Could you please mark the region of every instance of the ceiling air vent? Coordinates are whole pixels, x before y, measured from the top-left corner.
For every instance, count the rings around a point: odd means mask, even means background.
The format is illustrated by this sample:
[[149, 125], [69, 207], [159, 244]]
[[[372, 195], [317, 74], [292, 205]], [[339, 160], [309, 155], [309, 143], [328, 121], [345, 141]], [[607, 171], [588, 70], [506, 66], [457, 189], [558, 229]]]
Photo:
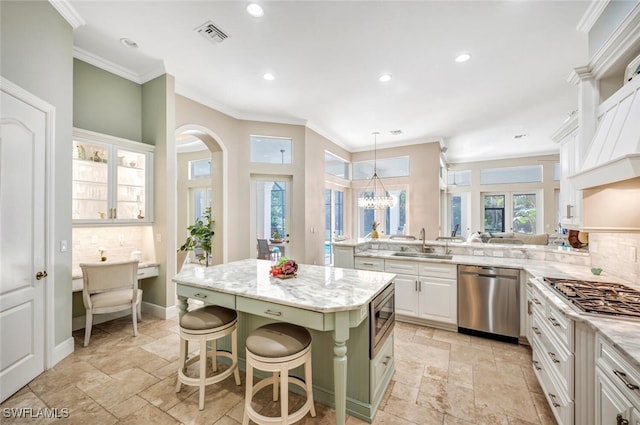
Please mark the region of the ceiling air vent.
[[212, 42], [220, 43], [229, 37], [219, 28], [211, 21], [208, 21], [203, 24], [194, 30], [203, 36], [203, 37]]

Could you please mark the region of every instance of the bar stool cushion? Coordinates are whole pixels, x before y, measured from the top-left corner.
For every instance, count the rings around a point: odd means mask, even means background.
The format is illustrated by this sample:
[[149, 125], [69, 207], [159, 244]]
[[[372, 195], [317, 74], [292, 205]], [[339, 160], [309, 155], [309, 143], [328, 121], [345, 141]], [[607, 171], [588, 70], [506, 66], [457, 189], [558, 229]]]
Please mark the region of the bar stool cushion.
[[180, 320], [180, 326], [185, 329], [190, 330], [204, 330], [217, 328], [228, 324], [237, 319], [237, 311], [214, 305], [210, 305], [185, 313]]
[[258, 328], [249, 334], [246, 340], [246, 348], [252, 353], [258, 356], [269, 358], [287, 357], [303, 350], [311, 343], [311, 336], [307, 329], [303, 327], [288, 323], [271, 323]]

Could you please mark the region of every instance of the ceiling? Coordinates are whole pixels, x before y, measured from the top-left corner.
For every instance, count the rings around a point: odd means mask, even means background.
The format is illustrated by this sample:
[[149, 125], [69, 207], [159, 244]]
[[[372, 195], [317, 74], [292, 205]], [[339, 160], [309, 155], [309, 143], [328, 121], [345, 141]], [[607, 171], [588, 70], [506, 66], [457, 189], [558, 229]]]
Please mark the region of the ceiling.
[[[566, 81], [571, 69], [588, 63], [587, 36], [575, 28], [589, 6], [588, 1], [307, 1], [261, 1], [265, 15], [259, 19], [246, 14], [245, 1], [127, 1], [66, 0], [85, 23], [74, 31], [74, 55], [141, 84], [165, 72], [175, 76], [177, 92], [237, 118], [304, 124], [348, 150], [355, 151], [373, 149], [373, 132], [378, 130], [377, 148], [435, 141], [441, 141], [446, 147], [447, 162], [459, 162], [558, 153], [558, 147], [549, 137], [577, 105], [578, 89]], [[193, 30], [210, 20], [229, 37], [221, 43], [212, 42]], [[456, 63], [454, 58], [464, 51], [473, 55], [466, 63]], [[136, 49], [123, 46], [119, 39], [129, 38], [138, 44]], [[393, 78], [384, 84], [377, 78], [386, 72]], [[262, 78], [267, 71], [276, 77], [272, 82]], [[394, 129], [403, 131], [398, 135], [389, 134]]]

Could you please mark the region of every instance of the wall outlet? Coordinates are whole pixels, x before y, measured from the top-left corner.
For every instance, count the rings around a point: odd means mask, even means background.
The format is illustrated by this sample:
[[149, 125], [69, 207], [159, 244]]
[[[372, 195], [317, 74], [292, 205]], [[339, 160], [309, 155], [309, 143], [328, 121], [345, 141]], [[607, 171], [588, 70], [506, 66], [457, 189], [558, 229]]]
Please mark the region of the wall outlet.
[[156, 233], [155, 238], [157, 243], [163, 242], [162, 241], [162, 237], [161, 233]]
[[91, 244], [97, 244], [97, 235], [91, 235]]
[[67, 252], [68, 250], [68, 240], [61, 240], [60, 243], [60, 252]]

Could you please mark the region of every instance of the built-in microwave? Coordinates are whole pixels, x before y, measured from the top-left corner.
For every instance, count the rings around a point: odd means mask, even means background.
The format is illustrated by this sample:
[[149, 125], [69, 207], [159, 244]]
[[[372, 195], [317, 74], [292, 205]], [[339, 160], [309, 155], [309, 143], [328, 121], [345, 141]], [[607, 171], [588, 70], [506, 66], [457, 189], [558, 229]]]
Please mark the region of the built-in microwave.
[[370, 306], [370, 357], [372, 360], [383, 346], [393, 329], [395, 321], [395, 291], [394, 282], [391, 282], [386, 288], [371, 301]]

